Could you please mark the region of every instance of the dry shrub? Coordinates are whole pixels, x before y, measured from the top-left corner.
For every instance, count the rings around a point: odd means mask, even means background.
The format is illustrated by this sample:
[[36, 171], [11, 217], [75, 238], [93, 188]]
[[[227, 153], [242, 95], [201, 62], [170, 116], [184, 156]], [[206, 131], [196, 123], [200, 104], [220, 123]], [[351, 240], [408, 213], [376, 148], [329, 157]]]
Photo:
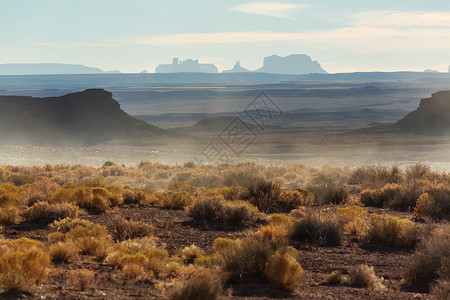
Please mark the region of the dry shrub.
[[367, 217], [368, 215], [366, 210], [361, 207], [353, 205], [348, 207], [338, 209], [338, 215], [339, 219], [343, 224], [343, 228], [346, 233], [355, 236], [360, 236], [366, 231], [367, 227]]
[[333, 214], [315, 211], [309, 214], [293, 225], [290, 235], [291, 240], [298, 242], [307, 241], [305, 242], [317, 243], [323, 246], [329, 246], [340, 245], [343, 240], [343, 236], [342, 229], [337, 219]]
[[113, 239], [117, 242], [119, 242], [130, 239], [144, 237], [150, 235], [152, 231], [152, 226], [141, 221], [127, 220], [120, 216], [116, 216], [109, 222], [108, 227], [112, 233]]
[[132, 239], [123, 241], [121, 244], [125, 246], [129, 249], [134, 252], [136, 252], [144, 250], [156, 248], [156, 238], [153, 236], [144, 236], [146, 237]]
[[48, 227], [54, 231], [56, 231], [60, 232], [64, 234], [68, 232], [72, 229], [78, 226], [81, 226], [87, 228], [91, 228], [95, 226], [95, 224], [89, 221], [80, 219], [78, 218], [72, 218], [68, 217], [60, 220], [57, 220], [50, 224]]
[[426, 217], [430, 217], [437, 220], [450, 220], [450, 184], [439, 184], [437, 185], [433, 185], [427, 189], [425, 193], [421, 195], [418, 201], [414, 211], [415, 216], [421, 218]]
[[193, 204], [186, 209], [188, 215], [196, 220], [203, 222], [205, 226], [210, 226], [222, 229], [239, 229], [255, 222], [258, 215], [258, 210], [246, 202], [240, 201], [228, 201], [211, 198], [196, 200]]
[[162, 207], [162, 208], [173, 209], [182, 209], [192, 203], [194, 199], [193, 198], [188, 192], [177, 192], [173, 193], [168, 193], [161, 195], [160, 199], [157, 200], [158, 205]]
[[261, 173], [261, 167], [259, 167], [254, 164], [249, 163], [245, 163], [234, 167], [230, 167], [227, 172], [223, 175], [224, 181], [224, 186], [240, 186], [244, 188], [248, 188], [254, 186], [258, 182], [263, 182], [267, 180]]
[[410, 209], [416, 205], [416, 202], [419, 195], [411, 190], [407, 190], [403, 185], [392, 183], [384, 185], [383, 188], [371, 190], [367, 189], [363, 190], [360, 194], [360, 198], [362, 203], [367, 206], [383, 207], [387, 207], [401, 209]]
[[403, 178], [403, 173], [398, 166], [394, 166], [390, 168], [382, 166], [367, 166], [363, 167], [359, 167], [353, 170], [350, 176], [348, 183], [351, 184], [356, 184], [360, 185], [364, 188], [378, 188], [391, 183], [401, 183]]
[[180, 277], [168, 284], [163, 285], [162, 290], [163, 296], [168, 299], [175, 300], [213, 300], [219, 298], [222, 290], [222, 286], [219, 278], [209, 270], [190, 265], [190, 266], [184, 268]]
[[288, 248], [277, 251], [272, 256], [266, 264], [264, 271], [264, 274], [269, 281], [279, 288], [289, 290], [293, 290], [298, 277], [304, 272], [300, 265], [296, 260], [297, 252], [294, 248], [288, 246]]
[[450, 299], [450, 280], [443, 280], [439, 279], [436, 284], [432, 285], [430, 291], [433, 296], [437, 299], [442, 300], [446, 300]]
[[199, 247], [194, 244], [190, 245], [192, 246], [188, 246], [182, 249], [181, 254], [182, 260], [183, 258], [184, 263], [189, 264], [193, 263], [195, 259], [196, 259], [203, 256], [204, 255], [204, 251]]
[[24, 204], [26, 200], [22, 197], [20, 188], [11, 183], [1, 183], [0, 186], [0, 207], [13, 206], [20, 206]]
[[70, 261], [75, 255], [76, 254], [74, 245], [73, 245], [69, 243], [58, 242], [49, 246], [49, 253], [53, 262], [62, 263]]
[[216, 188], [222, 186], [223, 186], [224, 179], [221, 176], [213, 174], [198, 174], [193, 176], [188, 180], [197, 187], [212, 188]]
[[327, 277], [325, 281], [326, 284], [331, 285], [339, 285], [343, 284], [347, 282], [347, 278], [342, 272], [342, 271], [337, 270], [339, 271], [334, 271], [330, 274]]
[[156, 201], [156, 199], [153, 195], [153, 191], [151, 189], [147, 188], [138, 188], [140, 189], [132, 190], [128, 190], [124, 191], [123, 196], [123, 203], [126, 205], [138, 205], [149, 206], [153, 205]]
[[111, 246], [112, 242], [107, 234], [106, 227], [101, 225], [96, 224], [91, 228], [86, 227], [82, 226], [78, 226], [72, 229], [65, 235], [67, 241], [71, 242], [79, 248], [81, 254], [86, 255], [92, 255], [102, 261], [106, 258], [108, 248]]
[[17, 207], [10, 205], [9, 205], [5, 207], [0, 207], [0, 224], [15, 224], [19, 222], [20, 220], [20, 211]]
[[[195, 191], [195, 185], [192, 183], [179, 180], [180, 181], [176, 181], [169, 184], [167, 188], [167, 191], [175, 193], [185, 192], [191, 194]], [[184, 176], [179, 175], [181, 176], [180, 178]], [[190, 178], [190, 174], [189, 172], [189, 176]]]
[[77, 216], [79, 212], [78, 208], [75, 206], [67, 203], [55, 204], [50, 204], [47, 202], [36, 202], [33, 206], [29, 207], [23, 214], [24, 219], [28, 222], [33, 223], [44, 224], [48, 224], [56, 220], [67, 218], [73, 218]]
[[146, 274], [144, 267], [148, 262], [147, 258], [143, 253], [139, 252], [140, 253], [124, 255], [121, 261], [122, 270], [126, 278], [131, 279], [143, 278]]
[[305, 190], [297, 189], [292, 192], [285, 191], [281, 186], [270, 181], [258, 181], [247, 188], [247, 191], [243, 193], [242, 198], [254, 205], [262, 212], [267, 213], [284, 212], [288, 213], [292, 210], [311, 201], [311, 195]]
[[249, 277], [260, 278], [264, 273], [265, 266], [274, 253], [275, 251], [271, 246], [269, 241], [256, 236], [251, 236], [239, 241], [227, 244], [227, 247], [218, 247], [222, 248], [219, 253], [222, 264], [222, 269], [229, 281], [233, 282], [241, 280], [242, 278]]
[[36, 202], [40, 201], [44, 201], [48, 202], [53, 194], [60, 189], [59, 185], [49, 178], [45, 177], [41, 177], [36, 179], [33, 183], [26, 187], [25, 194], [28, 200], [28, 204], [31, 205]]
[[366, 265], [359, 265], [349, 270], [350, 280], [350, 285], [357, 286], [365, 288], [379, 290], [383, 290], [387, 288], [382, 284], [383, 278], [380, 278], [375, 275], [374, 268]]
[[79, 269], [77, 270], [73, 270], [69, 271], [69, 275], [68, 284], [74, 287], [76, 287], [82, 290], [95, 289], [96, 289], [97, 283], [95, 279], [95, 272], [91, 270], [87, 269]]
[[264, 237], [259, 234], [255, 234], [243, 239], [235, 241], [221, 238], [215, 240], [214, 247], [217, 257], [213, 260], [217, 260], [228, 281], [234, 282], [246, 278], [253, 278], [266, 279], [277, 288], [288, 289], [292, 289], [299, 276], [302, 274], [302, 268], [295, 259], [298, 253], [294, 248], [275, 244], [269, 239]]
[[[167, 269], [169, 261], [169, 255], [167, 251], [160, 249], [152, 248], [154, 249], [147, 249], [139, 251], [134, 253], [130, 253], [126, 254], [125, 251], [121, 250], [122, 255], [121, 256], [119, 265], [122, 269], [126, 276], [131, 279], [148, 277], [146, 278], [159, 277], [164, 277], [167, 273]], [[108, 257], [108, 261], [111, 263], [112, 257]]]
[[370, 217], [369, 227], [367, 232], [363, 239], [364, 242], [370, 244], [375, 244], [392, 247], [398, 247], [411, 248], [415, 246], [418, 240], [419, 234], [419, 227], [409, 220], [407, 219], [400, 219], [396, 217], [388, 215], [384, 216], [376, 214], [372, 214]]
[[449, 264], [450, 258], [450, 223], [443, 223], [435, 228], [428, 237], [421, 240], [414, 254], [411, 265], [409, 267], [405, 275], [406, 280], [412, 289], [426, 290], [429, 286], [428, 285], [434, 281], [439, 279], [444, 281], [450, 279], [450, 268]]
[[20, 290], [27, 291], [34, 285], [41, 283], [46, 278], [49, 265], [50, 265], [50, 256], [42, 250], [39, 242], [25, 238], [21, 238], [17, 240], [4, 240], [0, 241], [0, 285], [7, 290]]
[[78, 206], [87, 210], [88, 212], [97, 214], [105, 212], [107, 208], [111, 206], [112, 203], [116, 203], [122, 201], [119, 199], [122, 195], [114, 194], [112, 193], [105, 188], [101, 187], [91, 187], [86, 185], [82, 185], [75, 188], [70, 188], [62, 189], [53, 194], [51, 198], [50, 202], [54, 203], [58, 203], [67, 202], [74, 203]]

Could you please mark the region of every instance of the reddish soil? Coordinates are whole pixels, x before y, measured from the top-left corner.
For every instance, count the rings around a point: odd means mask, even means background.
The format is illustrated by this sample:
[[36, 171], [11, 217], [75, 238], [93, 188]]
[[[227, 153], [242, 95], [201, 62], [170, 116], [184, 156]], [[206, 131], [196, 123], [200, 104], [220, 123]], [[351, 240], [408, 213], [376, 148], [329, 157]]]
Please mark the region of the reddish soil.
[[[419, 294], [402, 289], [402, 275], [412, 259], [412, 251], [395, 250], [384, 248], [364, 247], [349, 241], [338, 247], [321, 247], [303, 244], [295, 245], [299, 252], [298, 260], [304, 270], [303, 280], [300, 280], [293, 293], [278, 290], [265, 283], [254, 281], [225, 286], [222, 299], [386, 299], [429, 299], [429, 294]], [[120, 271], [86, 256], [79, 256], [79, 259], [67, 264], [54, 264], [52, 270], [44, 283], [25, 294], [11, 293], [0, 294], [0, 299], [14, 299], [21, 297], [28, 299], [158, 299], [162, 297], [156, 286], [157, 280], [126, 280]], [[86, 215], [85, 219], [105, 225], [118, 213], [126, 217], [145, 222], [154, 226], [154, 235], [159, 238], [158, 243], [172, 254], [180, 248], [194, 244], [204, 249], [208, 254], [212, 252], [213, 241], [219, 237], [240, 238], [256, 228], [232, 232], [207, 229], [191, 220], [183, 210], [168, 210], [157, 208], [121, 208], [120, 210], [99, 215]], [[326, 276], [336, 270], [346, 271], [357, 264], [366, 264], [374, 267], [376, 275], [383, 277], [387, 290], [381, 291], [352, 287], [344, 285], [330, 286], [324, 284]], [[24, 236], [43, 241], [50, 232], [47, 228], [23, 224], [22, 225], [6, 226], [3, 233], [5, 238], [17, 238]], [[96, 288], [84, 291], [67, 284], [68, 271], [84, 268], [96, 271]], [[408, 213], [399, 213], [404, 216]]]

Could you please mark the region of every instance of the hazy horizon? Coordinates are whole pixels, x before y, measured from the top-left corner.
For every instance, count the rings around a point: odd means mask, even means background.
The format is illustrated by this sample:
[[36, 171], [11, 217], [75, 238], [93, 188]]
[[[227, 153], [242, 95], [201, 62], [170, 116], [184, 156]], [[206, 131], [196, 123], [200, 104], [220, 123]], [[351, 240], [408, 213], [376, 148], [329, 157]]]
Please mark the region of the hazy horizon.
[[450, 62], [450, 3], [446, 1], [423, 2], [415, 1], [389, 1], [383, 0], [372, 3], [363, 3], [353, 0], [335, 2], [328, 0], [312, 1], [209, 1], [199, 0], [183, 2], [155, 0], [151, 1], [138, 0], [134, 1], [108, 0], [87, 1], [25, 0], [3, 0], [0, 4], [0, 25], [8, 30], [0, 31], [0, 63], [58, 63], [79, 64], [100, 68], [106, 71], [119, 70], [126, 73], [133, 73], [143, 71], [154, 72], [157, 65], [171, 62], [173, 57], [198, 59], [202, 63], [214, 63], [220, 71], [232, 69], [237, 59], [244, 68], [255, 70], [262, 66], [263, 57], [274, 55], [306, 54], [320, 63], [329, 73], [367, 71], [422, 71], [428, 68], [447, 73]]

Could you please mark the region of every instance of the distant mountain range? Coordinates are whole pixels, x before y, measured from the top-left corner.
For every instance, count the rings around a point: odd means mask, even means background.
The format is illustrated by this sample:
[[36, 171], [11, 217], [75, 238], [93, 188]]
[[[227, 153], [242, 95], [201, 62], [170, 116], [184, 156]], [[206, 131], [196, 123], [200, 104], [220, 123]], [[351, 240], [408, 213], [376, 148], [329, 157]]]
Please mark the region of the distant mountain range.
[[37, 98], [22, 96], [0, 96], [0, 145], [44, 145], [67, 146], [87, 146], [115, 140], [130, 139], [151, 139], [152, 142], [177, 136], [158, 127], [146, 123], [129, 115], [120, 109], [120, 104], [112, 98], [112, 94], [102, 89], [89, 89], [84, 91], [59, 97], [43, 98]]
[[8, 64], [0, 64], [0, 75], [38, 75], [61, 74], [90, 74], [113, 73], [121, 73], [118, 71], [106, 72], [98, 68], [84, 66], [84, 65], [69, 64], [51, 63], [23, 63], [19, 64], [15, 63]]

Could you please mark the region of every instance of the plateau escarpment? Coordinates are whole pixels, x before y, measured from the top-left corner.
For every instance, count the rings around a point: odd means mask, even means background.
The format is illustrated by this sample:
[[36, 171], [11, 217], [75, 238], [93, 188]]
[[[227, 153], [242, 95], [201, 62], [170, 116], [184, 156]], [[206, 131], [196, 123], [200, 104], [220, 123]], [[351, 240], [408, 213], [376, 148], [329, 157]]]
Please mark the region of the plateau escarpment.
[[102, 89], [89, 89], [84, 91], [65, 95], [60, 97], [36, 98], [25, 96], [0, 96], [0, 145], [47, 145], [70, 146], [81, 146], [92, 145], [113, 140], [133, 138], [160, 138], [174, 135], [160, 128], [146, 123], [131, 116], [120, 109], [120, 104], [112, 98], [112, 94]]
[[398, 122], [394, 125], [404, 131], [418, 134], [439, 135], [450, 135], [450, 91], [439, 91], [441, 92], [434, 93], [431, 98], [422, 99], [418, 109], [412, 112]]

